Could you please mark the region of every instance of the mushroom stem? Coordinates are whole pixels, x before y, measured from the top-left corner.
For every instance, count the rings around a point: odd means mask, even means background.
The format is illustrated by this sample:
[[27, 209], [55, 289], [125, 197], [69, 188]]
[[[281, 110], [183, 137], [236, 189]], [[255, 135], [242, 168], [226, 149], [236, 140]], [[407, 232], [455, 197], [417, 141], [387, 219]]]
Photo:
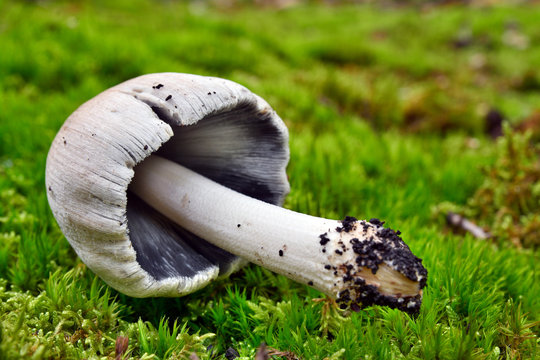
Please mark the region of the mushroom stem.
[[148, 204], [177, 224], [219, 247], [298, 282], [305, 283], [339, 300], [343, 308], [350, 307], [357, 309], [359, 304], [363, 305], [380, 304], [393, 306], [409, 312], [417, 311], [421, 302], [421, 296], [427, 273], [421, 264], [421, 260], [415, 257], [395, 232], [382, 227], [382, 223], [375, 219], [370, 222], [357, 220], [349, 217], [342, 221], [323, 219], [291, 211], [238, 193], [171, 161], [152, 155], [135, 168], [135, 176], [129, 188]]

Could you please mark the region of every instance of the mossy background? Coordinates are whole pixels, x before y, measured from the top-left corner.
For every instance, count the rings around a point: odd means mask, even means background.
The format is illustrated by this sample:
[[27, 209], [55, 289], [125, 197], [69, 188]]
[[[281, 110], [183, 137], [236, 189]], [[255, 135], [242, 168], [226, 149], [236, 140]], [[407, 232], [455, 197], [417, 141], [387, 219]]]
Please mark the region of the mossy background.
[[[373, 3], [278, 1], [114, 1], [0, 1], [0, 359], [188, 358], [194, 352], [202, 359], [230, 359], [235, 350], [242, 358], [251, 359], [263, 341], [275, 356], [285, 359], [385, 359], [402, 358], [451, 359], [539, 359], [540, 290], [538, 245], [540, 202], [538, 147], [540, 126], [540, 8], [536, 2], [444, 2], [416, 1]], [[224, 77], [239, 82], [269, 101], [290, 128], [291, 161], [288, 169], [292, 190], [284, 206], [302, 212], [333, 218], [351, 215], [361, 218], [379, 217], [398, 230], [430, 272], [421, 313], [414, 319], [399, 311], [375, 307], [344, 316], [317, 292], [253, 265], [199, 292], [180, 299], [133, 299], [113, 291], [80, 262], [59, 230], [48, 207], [44, 185], [44, 167], [48, 147], [61, 124], [80, 104], [112, 85], [140, 74], [166, 71], [183, 72]], [[466, 234], [453, 234], [445, 224], [443, 210], [450, 204], [497, 236], [485, 242]], [[489, 111], [506, 119], [506, 135], [494, 141], [485, 126]], [[509, 194], [523, 185], [526, 206], [516, 206]], [[517, 213], [499, 227], [497, 214], [504, 205]], [[518, 144], [519, 152], [506, 152], [508, 141]], [[515, 174], [506, 170], [509, 163], [518, 165]], [[533, 231], [520, 240], [525, 225]]]

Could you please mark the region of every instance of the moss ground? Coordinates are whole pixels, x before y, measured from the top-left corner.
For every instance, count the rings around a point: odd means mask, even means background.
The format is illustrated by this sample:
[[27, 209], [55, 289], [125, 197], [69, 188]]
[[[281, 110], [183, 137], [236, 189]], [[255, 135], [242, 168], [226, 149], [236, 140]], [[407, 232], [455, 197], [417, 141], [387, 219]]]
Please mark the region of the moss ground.
[[[283, 359], [423, 358], [428, 359], [532, 359], [539, 356], [540, 266], [537, 248], [520, 248], [504, 241], [478, 241], [473, 236], [452, 234], [434, 213], [442, 202], [466, 207], [478, 189], [486, 186], [486, 172], [501, 162], [500, 146], [485, 133], [485, 120], [489, 109], [503, 115], [510, 129], [530, 128], [531, 143], [538, 142], [540, 109], [540, 8], [532, 6], [464, 7], [372, 6], [307, 4], [284, 9], [254, 7], [247, 2], [234, 5], [163, 1], [75, 2], [0, 2], [0, 358], [71, 359], [123, 358], [185, 359], [194, 352], [202, 359], [225, 359], [230, 347], [248, 360], [263, 341]], [[83, 102], [112, 85], [140, 74], [165, 71], [185, 72], [225, 77], [243, 84], [270, 102], [290, 128], [291, 161], [288, 169], [292, 190], [284, 206], [302, 212], [334, 218], [350, 215], [362, 218], [378, 217], [402, 231], [404, 239], [430, 270], [421, 313], [415, 319], [398, 311], [374, 306], [345, 317], [316, 291], [254, 266], [189, 296], [177, 299], [133, 299], [117, 293], [93, 275], [77, 258], [57, 226], [48, 207], [44, 185], [44, 166], [48, 147], [65, 118]], [[538, 180], [532, 180], [530, 202], [521, 215], [537, 219], [540, 208]], [[491, 183], [504, 193], [504, 175]], [[522, 168], [533, 168], [534, 154]]]

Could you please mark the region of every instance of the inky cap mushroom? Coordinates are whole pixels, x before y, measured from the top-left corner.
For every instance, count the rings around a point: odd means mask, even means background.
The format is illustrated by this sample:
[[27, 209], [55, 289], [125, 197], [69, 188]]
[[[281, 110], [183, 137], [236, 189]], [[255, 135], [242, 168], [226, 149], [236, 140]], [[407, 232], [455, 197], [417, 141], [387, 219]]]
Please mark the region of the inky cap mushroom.
[[360, 221], [349, 216], [341, 221], [317, 218], [281, 208], [289, 187], [285, 170], [289, 157], [287, 128], [266, 102], [240, 85], [224, 79], [176, 73], [161, 73], [137, 77], [107, 90], [85, 103], [68, 118], [54, 140], [47, 158], [46, 178], [47, 194], [52, 211], [66, 237], [84, 263], [106, 282], [119, 291], [134, 297], [163, 296], [181, 296], [198, 290], [220, 276], [227, 276], [250, 261], [295, 280], [309, 285], [337, 299], [342, 308], [356, 309], [373, 304], [388, 305], [411, 313], [418, 311], [428, 272], [396, 232], [383, 226], [380, 220]]

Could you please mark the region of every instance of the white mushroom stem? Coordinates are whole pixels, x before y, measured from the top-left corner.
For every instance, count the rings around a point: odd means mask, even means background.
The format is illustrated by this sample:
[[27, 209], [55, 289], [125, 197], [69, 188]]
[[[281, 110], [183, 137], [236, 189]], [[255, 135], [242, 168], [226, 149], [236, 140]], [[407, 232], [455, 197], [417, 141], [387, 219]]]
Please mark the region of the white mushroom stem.
[[350, 280], [342, 279], [348, 274], [376, 287], [380, 294], [397, 297], [418, 297], [421, 293], [420, 274], [413, 280], [403, 275], [391, 261], [380, 263], [377, 271], [358, 265], [358, 254], [351, 248], [351, 240], [357, 238], [357, 242], [372, 241], [382, 227], [364, 222], [356, 222], [352, 231], [335, 230], [343, 225], [340, 221], [319, 218], [295, 212], [257, 200], [234, 191], [171, 161], [152, 155], [135, 168], [135, 176], [129, 188], [152, 207], [182, 227], [219, 247], [298, 282], [306, 283], [335, 298], [342, 296], [344, 291], [351, 289]]

